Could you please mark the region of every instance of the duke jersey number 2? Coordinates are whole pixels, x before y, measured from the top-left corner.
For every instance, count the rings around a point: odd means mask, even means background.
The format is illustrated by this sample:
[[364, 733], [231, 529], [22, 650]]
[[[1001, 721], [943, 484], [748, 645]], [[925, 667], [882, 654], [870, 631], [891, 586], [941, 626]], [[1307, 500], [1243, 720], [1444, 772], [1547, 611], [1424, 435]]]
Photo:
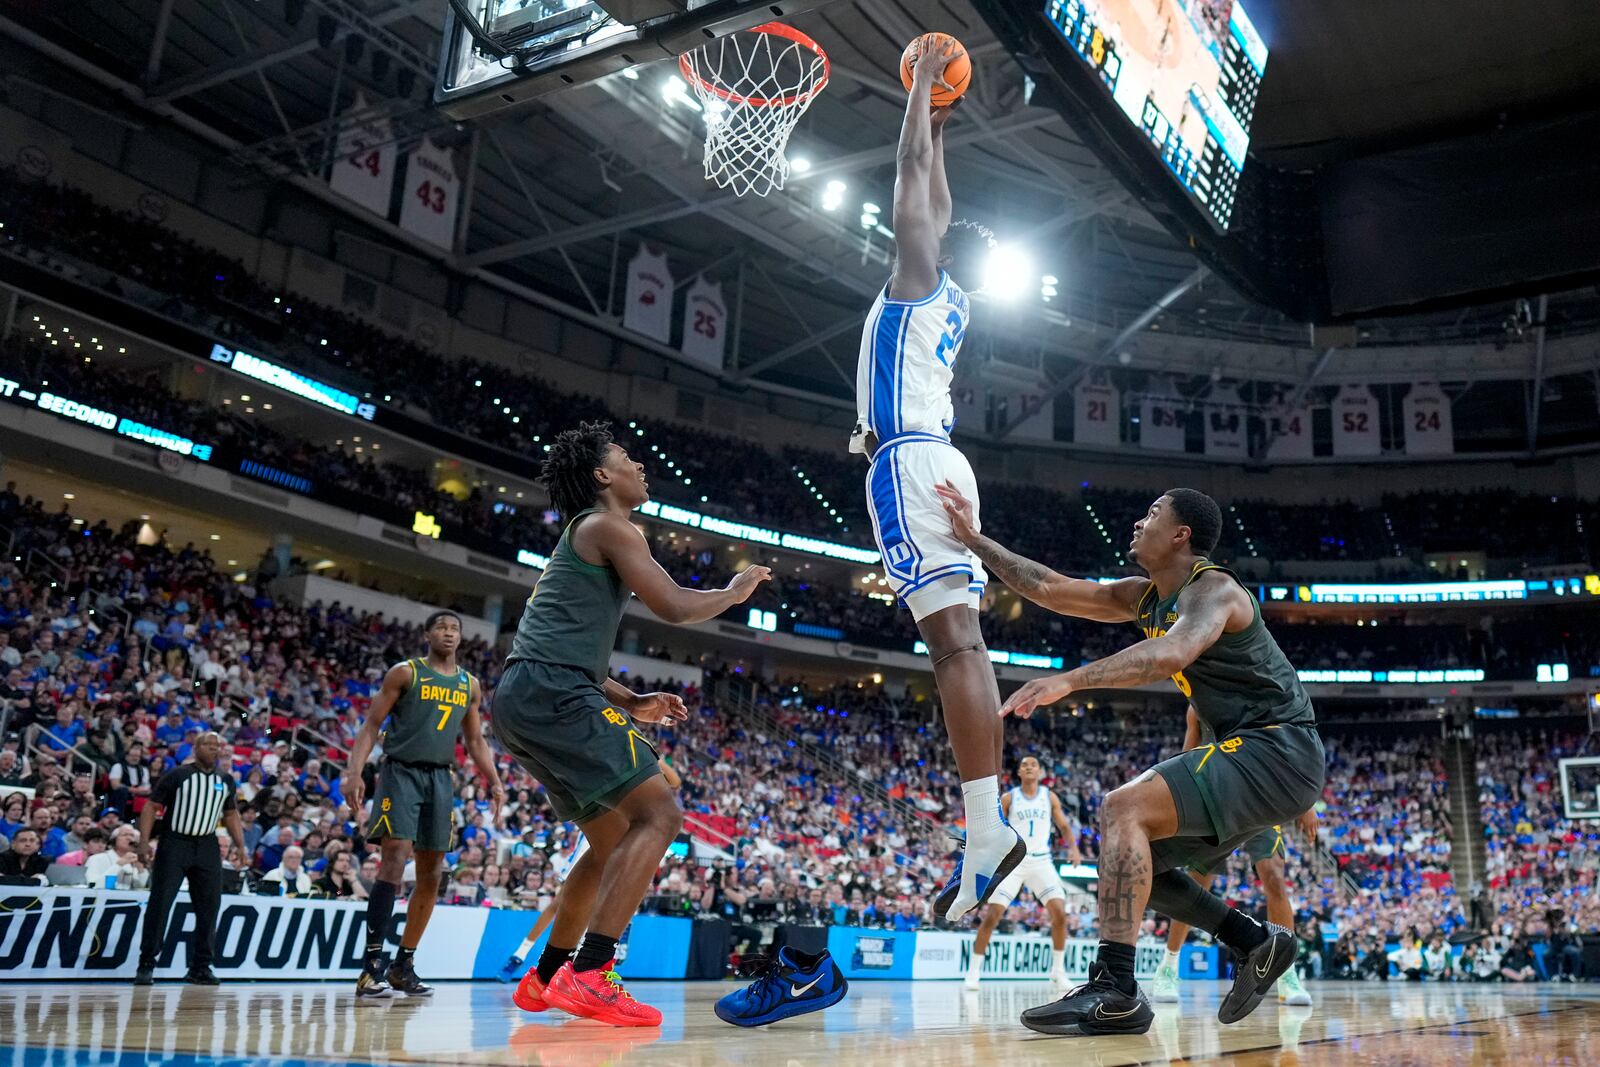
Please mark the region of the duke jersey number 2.
[[952, 371], [970, 320], [968, 296], [941, 269], [938, 284], [930, 295], [919, 301], [890, 300], [887, 286], [880, 292], [869, 313], [862, 338], [857, 377], [858, 418], [882, 443], [899, 434], [918, 432], [947, 438], [955, 422], [951, 394]]

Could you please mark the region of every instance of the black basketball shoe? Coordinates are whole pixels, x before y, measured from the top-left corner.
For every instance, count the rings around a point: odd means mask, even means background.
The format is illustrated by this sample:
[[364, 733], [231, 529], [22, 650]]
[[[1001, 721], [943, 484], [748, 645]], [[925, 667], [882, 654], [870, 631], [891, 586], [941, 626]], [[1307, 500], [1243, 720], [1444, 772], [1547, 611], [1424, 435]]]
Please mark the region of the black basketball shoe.
[[1269, 936], [1243, 959], [1236, 962], [1233, 985], [1220, 1006], [1217, 1017], [1224, 1024], [1235, 1023], [1249, 1015], [1273, 987], [1278, 978], [1292, 966], [1297, 950], [1297, 940], [1292, 932], [1281, 926], [1268, 923]]
[[370, 957], [358, 978], [355, 991], [358, 1000], [387, 1000], [393, 998], [394, 992], [384, 979], [387, 961], [381, 954]]
[[1078, 1036], [1101, 1035], [1134, 1035], [1147, 1033], [1155, 1016], [1145, 997], [1138, 990], [1130, 996], [1117, 987], [1106, 967], [1097, 960], [1090, 964], [1088, 982], [1073, 989], [1059, 1000], [1027, 1010], [1021, 1015], [1021, 1022], [1030, 1029], [1045, 1034]]
[[218, 986], [221, 982], [208, 965], [189, 969], [185, 979], [189, 984]]
[[416, 976], [411, 957], [396, 959], [387, 970], [386, 981], [397, 992], [409, 997], [428, 997], [433, 995], [434, 988], [425, 984]]

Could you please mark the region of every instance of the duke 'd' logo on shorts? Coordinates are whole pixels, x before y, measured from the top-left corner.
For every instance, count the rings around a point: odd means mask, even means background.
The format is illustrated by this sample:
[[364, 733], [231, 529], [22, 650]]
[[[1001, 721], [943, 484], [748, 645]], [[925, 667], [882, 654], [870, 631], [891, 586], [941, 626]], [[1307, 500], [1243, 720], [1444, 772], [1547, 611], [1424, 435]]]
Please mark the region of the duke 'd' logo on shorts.
[[890, 564], [896, 566], [902, 566], [911, 560], [911, 552], [908, 546], [902, 542], [890, 546], [887, 555]]

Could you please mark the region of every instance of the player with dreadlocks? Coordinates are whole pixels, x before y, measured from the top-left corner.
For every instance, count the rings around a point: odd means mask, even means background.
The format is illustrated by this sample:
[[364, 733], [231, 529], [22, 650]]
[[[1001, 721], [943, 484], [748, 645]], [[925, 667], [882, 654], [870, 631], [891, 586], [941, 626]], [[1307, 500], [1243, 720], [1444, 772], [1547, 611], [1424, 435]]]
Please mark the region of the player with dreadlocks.
[[635, 724], [686, 719], [682, 699], [667, 693], [636, 694], [608, 678], [609, 658], [625, 606], [634, 594], [658, 617], [673, 624], [705, 621], [746, 600], [771, 573], [763, 566], [749, 566], [720, 591], [679, 587], [652, 557], [649, 544], [629, 516], [649, 498], [644, 468], [613, 440], [606, 423], [587, 423], [559, 435], [551, 445], [541, 475], [566, 526], [524, 610], [494, 702], [491, 729], [504, 748], [541, 782], [557, 817], [578, 824], [591, 845], [564, 881], [548, 943], [525, 987], [533, 1011], [553, 1006], [575, 1015], [622, 1026], [659, 1026], [662, 1013], [631, 998], [614, 970], [615, 945], [647, 891], [658, 864], [682, 826], [682, 810], [660, 771], [655, 749]]

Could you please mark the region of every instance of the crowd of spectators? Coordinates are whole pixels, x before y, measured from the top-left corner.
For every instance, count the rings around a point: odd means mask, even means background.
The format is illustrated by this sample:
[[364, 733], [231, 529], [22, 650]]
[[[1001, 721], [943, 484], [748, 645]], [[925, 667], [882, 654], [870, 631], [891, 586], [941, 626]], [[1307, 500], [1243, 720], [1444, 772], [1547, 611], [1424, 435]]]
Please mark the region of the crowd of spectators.
[[[560, 531], [540, 507], [512, 507], [475, 487], [463, 500], [432, 486], [422, 471], [383, 462], [370, 450], [361, 455], [290, 438], [243, 413], [181, 398], [164, 388], [159, 379], [57, 358], [30, 341], [0, 341], [0, 373], [12, 372], [29, 380], [49, 381], [85, 402], [114, 406], [154, 425], [179, 428], [200, 440], [238, 445], [242, 453], [321, 485], [337, 487], [336, 497], [343, 506], [427, 511], [451, 528], [469, 530], [502, 544], [507, 559], [521, 547], [549, 553]], [[1600, 631], [1572, 618], [1573, 611], [1542, 612], [1520, 627], [1496, 626], [1493, 616], [1455, 624], [1407, 625], [1398, 615], [1370, 624], [1275, 625], [1275, 637], [1300, 668], [1484, 667], [1489, 677], [1528, 678], [1538, 662], [1600, 663]], [[789, 620], [834, 632], [856, 643], [907, 650], [920, 639], [910, 615], [896, 606], [884, 587], [817, 581], [777, 557], [759, 560], [773, 567], [774, 578], [750, 605], [782, 612]], [[1070, 666], [1114, 652], [1137, 638], [1136, 631], [1075, 621], [1014, 601], [1006, 609], [987, 613], [985, 634], [993, 646], [1066, 659]], [[658, 531], [655, 554], [678, 580], [696, 587], [719, 587], [732, 577], [734, 557], [702, 540], [697, 547]], [[1059, 515], [1020, 504], [985, 513], [998, 515], [991, 527], [1019, 515], [1039, 537]]]
[[1475, 741], [1478, 802], [1487, 845], [1485, 882], [1478, 890], [1474, 916], [1504, 937], [1531, 936], [1522, 926], [1523, 916], [1540, 915], [1548, 929], [1531, 932], [1548, 934], [1557, 953], [1554, 967], [1547, 960], [1546, 969], [1551, 975], [1571, 973], [1576, 961], [1572, 937], [1600, 927], [1600, 823], [1566, 817], [1559, 769], [1562, 758], [1596, 754], [1590, 737], [1568, 730], [1517, 730], [1506, 732], [1481, 732]]
[[[376, 860], [359, 818], [343, 801], [339, 769], [386, 666], [415, 653], [423, 641], [415, 623], [356, 615], [337, 604], [298, 606], [277, 601], [267, 585], [228, 576], [202, 548], [141, 542], [138, 523], [93, 525], [0, 492], [0, 524], [10, 531], [12, 551], [0, 566], [0, 823], [0, 874], [37, 875], [52, 864], [82, 867], [88, 884], [139, 888], [149, 877], [134, 824], [156, 778], [184, 760], [201, 730], [221, 731], [240, 790], [248, 855], [229, 857], [251, 883], [286, 893], [360, 899], [376, 878]], [[945, 831], [961, 810], [958, 780], [934, 705], [867, 683], [818, 689], [800, 682], [751, 683], [747, 707], [737, 670], [711, 665], [705, 686], [678, 686], [693, 715], [656, 732], [661, 753], [683, 777], [682, 798], [691, 832], [728, 855], [719, 865], [674, 855], [663, 865], [649, 906], [673, 914], [723, 914], [749, 944], [772, 922], [853, 922], [906, 930], [922, 923], [925, 903], [947, 876], [955, 854]], [[1296, 857], [1290, 882], [1315, 944], [1332, 943], [1320, 973], [1339, 974], [1369, 957], [1362, 938], [1429, 943], [1466, 925], [1447, 872], [1451, 832], [1438, 747], [1425, 740], [1376, 741], [1328, 735], [1329, 775], [1321, 832], [1348, 880]], [[1554, 763], [1577, 739], [1501, 736], [1480, 741], [1480, 784], [1491, 847], [1492, 940], [1473, 952], [1501, 951], [1494, 974], [1516, 967], [1516, 944], [1545, 939], [1566, 960], [1563, 938], [1600, 928], [1593, 892], [1597, 840], [1561, 818], [1552, 798]], [[502, 759], [511, 800], [497, 816], [462, 761], [458, 787], [459, 844], [448, 857], [444, 900], [463, 905], [546, 907], [576, 848], [576, 829], [554, 820], [534, 780]], [[1008, 726], [1006, 766], [1038, 756], [1078, 833], [1059, 852], [1098, 857], [1097, 808], [1104, 793], [1177, 749], [1182, 722], [1163, 705], [1116, 715], [1084, 705]], [[498, 661], [482, 642], [466, 642], [462, 662], [483, 679], [491, 716]], [[1094, 908], [1078, 900], [1068, 913], [1073, 936], [1096, 937]], [[1256, 907], [1252, 878], [1236, 870], [1220, 891]], [[1012, 917], [1037, 927], [1044, 917], [1029, 904]]]
[[[40, 260], [119, 296], [197, 325], [215, 336], [269, 352], [303, 372], [332, 381], [358, 394], [527, 457], [554, 433], [581, 418], [608, 418], [633, 432], [629, 443], [652, 468], [658, 494], [667, 501], [800, 532], [861, 542], [869, 535], [858, 466], [837, 450], [762, 447], [712, 430], [612, 413], [599, 398], [565, 391], [545, 379], [473, 358], [448, 358], [343, 311], [261, 283], [239, 262], [191, 241], [134, 212], [113, 210], [65, 184], [25, 180], [10, 166], [0, 166], [0, 247]], [[1423, 575], [1428, 553], [1485, 552], [1503, 571], [1534, 563], [1577, 563], [1600, 558], [1600, 503], [1507, 490], [1471, 492], [1425, 492], [1386, 496], [1373, 507], [1335, 499], [1295, 506], [1268, 500], [1231, 500], [1221, 552], [1224, 557], [1260, 556], [1273, 561], [1398, 560]], [[985, 485], [985, 520], [1000, 539], [1067, 570], [1106, 574], [1122, 569], [1126, 530], [1164, 485], [1129, 492], [1085, 485], [1076, 497], [1045, 488], [997, 483]], [[427, 480], [366, 457], [343, 474], [384, 497], [388, 480], [400, 479], [406, 492], [428, 494]], [[282, 457], [314, 470], [318, 459], [291, 442]], [[254, 428], [235, 425], [231, 431], [254, 437]]]

